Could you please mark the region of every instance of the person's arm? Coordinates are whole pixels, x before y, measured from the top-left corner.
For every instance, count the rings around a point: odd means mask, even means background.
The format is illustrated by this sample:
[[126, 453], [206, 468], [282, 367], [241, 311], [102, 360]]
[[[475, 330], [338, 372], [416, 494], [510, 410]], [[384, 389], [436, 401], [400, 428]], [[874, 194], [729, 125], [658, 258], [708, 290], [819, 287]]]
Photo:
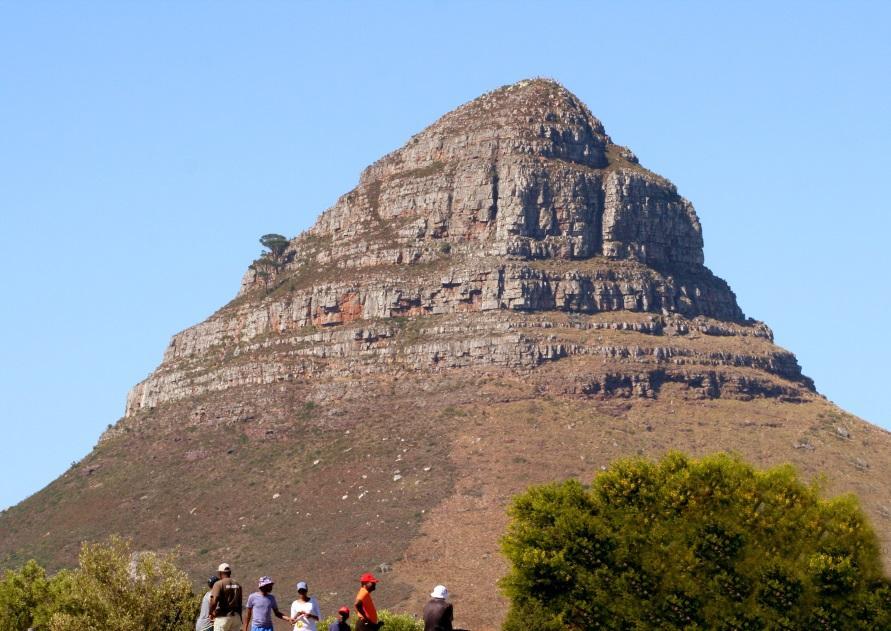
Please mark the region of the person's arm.
[[368, 617], [364, 609], [364, 605], [361, 599], [357, 599], [354, 606], [360, 618], [367, 619]]
[[289, 623], [293, 623], [294, 621], [293, 619], [288, 616], [286, 616], [280, 612], [277, 606], [273, 608], [273, 612], [275, 616]]
[[248, 631], [249, 627], [252, 617], [252, 606], [250, 603], [246, 608], [246, 615], [243, 622], [243, 631]]
[[449, 631], [453, 631], [453, 605], [449, 604], [446, 609], [443, 622], [446, 623], [445, 628]]
[[217, 590], [215, 585], [212, 589], [209, 604], [209, 618], [212, 622], [215, 617], [215, 612], [217, 600]]

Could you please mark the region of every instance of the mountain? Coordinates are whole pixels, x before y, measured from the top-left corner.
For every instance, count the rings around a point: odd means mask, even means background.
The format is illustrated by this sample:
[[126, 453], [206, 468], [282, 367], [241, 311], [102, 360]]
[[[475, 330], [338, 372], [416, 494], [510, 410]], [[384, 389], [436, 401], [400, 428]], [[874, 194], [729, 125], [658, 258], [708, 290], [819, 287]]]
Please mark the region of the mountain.
[[293, 581], [307, 579], [328, 614], [351, 599], [360, 571], [383, 572], [379, 603], [416, 612], [434, 584], [445, 583], [455, 597], [457, 622], [472, 629], [493, 628], [507, 609], [495, 586], [506, 567], [497, 549], [510, 497], [531, 484], [573, 476], [586, 481], [617, 457], [679, 449], [696, 455], [729, 449], [762, 466], [793, 461], [808, 478], [823, 474], [828, 493], [853, 492], [860, 497], [888, 548], [891, 513], [891, 434], [843, 411], [819, 395], [792, 353], [775, 345], [770, 327], [744, 316], [729, 285], [704, 267], [702, 229], [693, 207], [669, 181], [643, 168], [631, 150], [615, 144], [585, 105], [553, 80], [533, 79], [497, 89], [447, 114], [362, 172], [358, 185], [322, 214], [313, 227], [246, 271], [238, 295], [210, 318], [174, 336], [159, 367], [129, 393], [125, 416], [104, 434], [91, 454], [45, 489], [0, 515], [0, 558], [7, 567], [32, 556], [54, 568], [73, 562], [81, 541], [119, 531], [147, 549], [182, 549], [183, 564], [198, 580], [225, 559], [246, 582], [264, 573], [278, 578], [280, 599], [291, 597]]

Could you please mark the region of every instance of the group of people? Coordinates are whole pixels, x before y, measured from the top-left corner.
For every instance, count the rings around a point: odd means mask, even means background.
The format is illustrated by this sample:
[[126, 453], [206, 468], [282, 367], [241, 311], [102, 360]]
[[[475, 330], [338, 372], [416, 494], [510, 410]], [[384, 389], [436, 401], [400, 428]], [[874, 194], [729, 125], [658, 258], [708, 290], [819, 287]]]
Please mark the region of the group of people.
[[[259, 578], [257, 591], [250, 594], [243, 606], [243, 589], [232, 577], [230, 564], [222, 563], [218, 568], [218, 574], [208, 579], [208, 590], [202, 600], [196, 631], [273, 631], [273, 616], [294, 625], [294, 631], [317, 631], [321, 616], [317, 599], [309, 595], [308, 586], [305, 581], [298, 582], [296, 586], [298, 596], [291, 605], [289, 615], [285, 615], [280, 611], [275, 597], [272, 593], [274, 582], [269, 576]], [[365, 573], [359, 578], [360, 586], [353, 605], [357, 615], [355, 631], [377, 631], [383, 624], [379, 619], [372, 596], [379, 581], [372, 573]], [[453, 631], [453, 606], [448, 601], [448, 591], [444, 585], [437, 585], [432, 591], [430, 601], [425, 605], [423, 614], [425, 631]], [[348, 621], [351, 613], [350, 607], [344, 606], [338, 610], [338, 619], [329, 626], [328, 631], [353, 631]]]

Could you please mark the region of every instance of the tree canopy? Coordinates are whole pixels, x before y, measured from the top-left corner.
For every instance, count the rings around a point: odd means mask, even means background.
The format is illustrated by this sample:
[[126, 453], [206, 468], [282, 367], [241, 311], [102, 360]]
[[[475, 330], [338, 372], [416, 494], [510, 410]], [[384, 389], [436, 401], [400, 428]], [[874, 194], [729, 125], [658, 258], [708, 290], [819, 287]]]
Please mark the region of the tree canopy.
[[24, 631], [30, 627], [38, 631], [142, 631], [149, 629], [160, 631], [189, 631], [193, 629], [198, 600], [185, 573], [176, 567], [171, 557], [149, 552], [135, 553], [127, 540], [114, 536], [104, 543], [84, 544], [79, 557], [79, 566], [73, 570], [64, 570], [49, 578], [42, 567], [32, 560], [17, 570], [8, 570], [0, 583], [0, 631]]
[[759, 471], [735, 457], [721, 454], [696, 461], [674, 452], [657, 463], [643, 459], [621, 459], [595, 478], [589, 487], [574, 480], [534, 487], [514, 499], [510, 512], [512, 520], [502, 546], [513, 567], [501, 586], [512, 603], [504, 629], [570, 630], [575, 629], [774, 629], [797, 630], [836, 629], [891, 629], [891, 588], [882, 574], [878, 541], [853, 495], [824, 500], [817, 485], [803, 483], [790, 465]]
[[288, 239], [284, 236], [279, 234], [271, 233], [261, 236], [259, 240], [262, 246], [268, 249], [273, 257], [277, 259], [281, 257], [289, 243]]

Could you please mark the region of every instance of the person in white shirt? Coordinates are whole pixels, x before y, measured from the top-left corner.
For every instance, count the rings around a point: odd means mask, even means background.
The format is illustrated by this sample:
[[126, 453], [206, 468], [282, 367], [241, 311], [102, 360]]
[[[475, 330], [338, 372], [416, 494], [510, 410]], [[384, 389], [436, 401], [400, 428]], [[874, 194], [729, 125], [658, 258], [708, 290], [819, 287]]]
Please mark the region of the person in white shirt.
[[296, 621], [294, 628], [295, 631], [317, 631], [317, 625], [321, 617], [318, 603], [315, 597], [308, 597], [308, 587], [306, 582], [301, 581], [297, 585], [298, 598], [291, 604], [290, 617]]
[[199, 617], [196, 622], [195, 631], [212, 631], [213, 627], [213, 622], [210, 618], [210, 604], [211, 590], [214, 584], [219, 580], [219, 576], [213, 576], [208, 579], [208, 590], [203, 597], [200, 608]]

